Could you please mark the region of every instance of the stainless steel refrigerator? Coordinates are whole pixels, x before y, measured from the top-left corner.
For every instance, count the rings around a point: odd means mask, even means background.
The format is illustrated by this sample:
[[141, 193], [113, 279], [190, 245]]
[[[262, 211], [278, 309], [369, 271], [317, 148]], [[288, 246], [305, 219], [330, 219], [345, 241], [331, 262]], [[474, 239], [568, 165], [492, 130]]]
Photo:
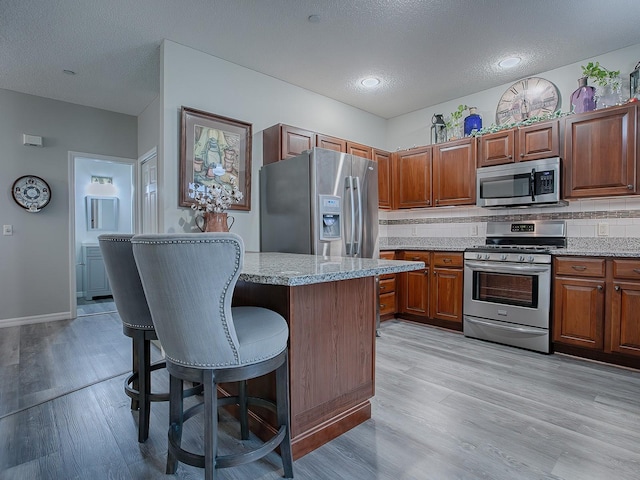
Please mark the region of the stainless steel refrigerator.
[[261, 251], [313, 254], [317, 255], [371, 258], [378, 258], [379, 253], [378, 236], [378, 174], [377, 163], [364, 158], [321, 148], [314, 148], [298, 156], [263, 166], [260, 172], [260, 229]]

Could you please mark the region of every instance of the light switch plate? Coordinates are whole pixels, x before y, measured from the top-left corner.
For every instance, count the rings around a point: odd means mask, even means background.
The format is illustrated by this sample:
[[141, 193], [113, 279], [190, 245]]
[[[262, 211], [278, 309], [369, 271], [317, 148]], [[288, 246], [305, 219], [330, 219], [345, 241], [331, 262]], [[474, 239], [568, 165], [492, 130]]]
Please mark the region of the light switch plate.
[[13, 233], [12, 225], [3, 225], [3, 235], [8, 236], [12, 235]]

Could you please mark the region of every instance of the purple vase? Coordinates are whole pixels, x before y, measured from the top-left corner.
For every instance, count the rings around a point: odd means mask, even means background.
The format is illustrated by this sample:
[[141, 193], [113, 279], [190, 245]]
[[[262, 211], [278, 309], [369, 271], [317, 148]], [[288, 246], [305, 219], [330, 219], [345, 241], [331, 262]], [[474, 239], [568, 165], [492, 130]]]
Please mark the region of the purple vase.
[[595, 87], [587, 85], [587, 77], [583, 77], [578, 80], [579, 86], [571, 95], [571, 101], [572, 111], [575, 113], [582, 113], [595, 110], [596, 106], [595, 94], [596, 90]]

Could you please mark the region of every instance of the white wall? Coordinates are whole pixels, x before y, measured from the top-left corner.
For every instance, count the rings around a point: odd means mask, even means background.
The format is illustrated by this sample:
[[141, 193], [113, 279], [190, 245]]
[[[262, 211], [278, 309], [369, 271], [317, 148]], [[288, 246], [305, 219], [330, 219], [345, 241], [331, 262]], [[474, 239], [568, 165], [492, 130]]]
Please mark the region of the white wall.
[[143, 155], [159, 145], [160, 141], [161, 126], [160, 107], [160, 97], [158, 96], [138, 117], [138, 154], [139, 156]]
[[191, 210], [178, 207], [178, 174], [180, 135], [180, 107], [186, 106], [253, 124], [251, 212], [230, 211], [236, 222], [231, 230], [243, 237], [247, 250], [259, 251], [259, 170], [262, 164], [262, 130], [276, 123], [284, 123], [382, 148], [387, 143], [385, 137], [386, 123], [384, 119], [295, 86], [181, 45], [164, 40], [161, 56], [161, 88], [162, 144], [158, 150], [160, 180], [163, 190], [163, 201], [160, 232], [192, 231], [193, 215]]
[[[0, 236], [0, 312], [0, 326], [22, 321], [50, 320], [69, 317], [71, 293], [69, 266], [71, 261], [69, 244], [70, 240], [69, 212], [68, 157], [69, 151], [80, 151], [96, 154], [135, 158], [137, 154], [137, 129], [135, 117], [0, 89], [0, 224], [13, 225], [14, 236]], [[52, 190], [51, 203], [39, 213], [28, 213], [14, 202], [11, 196], [11, 187], [16, 178], [28, 174], [39, 175], [48, 182]], [[22, 133], [41, 135], [44, 140], [43, 148], [22, 146]]]
[[[488, 126], [494, 123], [497, 104], [502, 95], [513, 82], [501, 86], [456, 99], [390, 119], [387, 124], [387, 140], [386, 149], [390, 151], [409, 148], [430, 143], [430, 133], [431, 121], [433, 114], [441, 113], [447, 117], [461, 104], [478, 107], [478, 112], [482, 117], [484, 126]], [[595, 57], [591, 57], [576, 63], [532, 76], [539, 76], [551, 81], [558, 87], [561, 98], [560, 109], [565, 112], [570, 111], [570, 97], [572, 93], [578, 86], [577, 80], [582, 76], [581, 65], [585, 65], [590, 61], [599, 61], [601, 65], [611, 70], [620, 70], [623, 82], [622, 87], [622, 92], [626, 99], [629, 95], [629, 74], [640, 60], [640, 43], [626, 48]]]

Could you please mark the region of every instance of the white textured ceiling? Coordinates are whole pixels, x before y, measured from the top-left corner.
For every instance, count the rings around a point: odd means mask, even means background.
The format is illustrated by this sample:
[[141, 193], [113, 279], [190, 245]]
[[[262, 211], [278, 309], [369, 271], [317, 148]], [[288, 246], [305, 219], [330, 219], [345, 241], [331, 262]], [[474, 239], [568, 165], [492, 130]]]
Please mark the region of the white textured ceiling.
[[[2, 88], [138, 116], [159, 92], [159, 44], [165, 38], [283, 80], [385, 118], [389, 118], [483, 90], [640, 42], [640, 0], [111, 0], [0, 0], [0, 88]], [[513, 70], [501, 71], [495, 64], [508, 54], [522, 56], [523, 62]], [[381, 86], [367, 92], [358, 81], [369, 74], [383, 78]], [[320, 23], [308, 22], [309, 15], [319, 15]], [[78, 72], [74, 77], [62, 73], [63, 68]]]

